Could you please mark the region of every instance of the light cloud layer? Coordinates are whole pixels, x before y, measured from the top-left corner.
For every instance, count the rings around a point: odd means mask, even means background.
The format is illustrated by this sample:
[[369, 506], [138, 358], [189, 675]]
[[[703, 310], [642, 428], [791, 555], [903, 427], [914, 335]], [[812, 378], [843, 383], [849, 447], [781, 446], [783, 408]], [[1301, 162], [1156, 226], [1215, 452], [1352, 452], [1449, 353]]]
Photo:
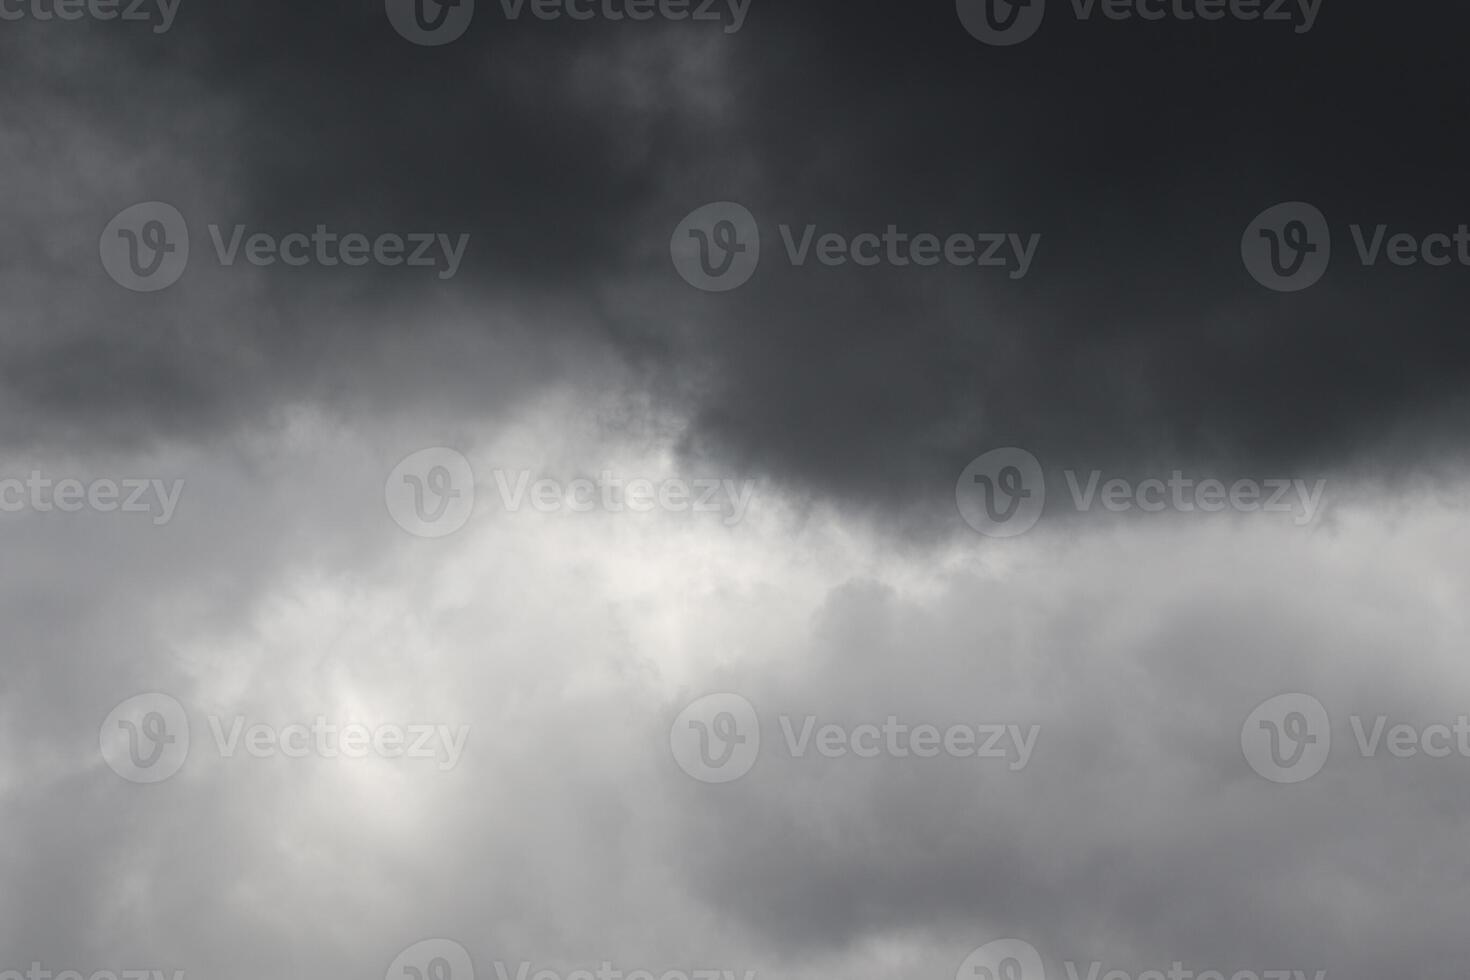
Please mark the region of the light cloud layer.
[[[496, 959], [568, 969], [602, 963], [658, 970], [721, 965], [775, 977], [905, 972], [948, 978], [970, 948], [1002, 935], [1024, 936], [1059, 963], [1099, 959], [1131, 971], [1179, 961], [1229, 971], [1287, 964], [1365, 979], [1412, 962], [1416, 976], [1447, 977], [1465, 965], [1454, 919], [1457, 849], [1463, 760], [1353, 759], [1345, 718], [1356, 712], [1426, 725], [1464, 710], [1461, 509], [1418, 496], [1391, 522], [1376, 505], [1340, 507], [1331, 525], [1306, 530], [1262, 516], [1103, 520], [994, 543], [959, 524], [938, 548], [894, 549], [879, 525], [763, 487], [747, 521], [732, 527], [700, 515], [506, 512], [491, 494], [459, 536], [427, 542], [404, 535], [383, 510], [381, 480], [394, 461], [360, 427], [308, 414], [223, 451], [127, 460], [128, 467], [189, 474], [179, 518], [164, 528], [102, 515], [13, 515], [5, 526], [24, 577], [7, 588], [19, 657], [4, 696], [8, 735], [27, 750], [6, 763], [4, 804], [13, 829], [0, 864], [27, 889], [7, 892], [0, 948], [56, 968], [170, 964], [196, 975], [376, 975], [410, 942], [445, 935], [463, 942], [486, 977]], [[595, 403], [562, 396], [522, 410], [516, 423], [466, 429], [466, 454], [477, 464], [659, 475], [675, 473], [669, 435], [615, 436]], [[1033, 760], [1018, 773], [980, 760], [786, 758], [775, 719], [781, 714], [831, 721], [1002, 722], [1041, 726]], [[314, 718], [471, 726], [465, 758], [448, 774], [413, 761], [220, 757], [203, 719], [211, 714], [279, 725]], [[1239, 728], [1255, 704], [1289, 690], [1314, 693], [1334, 714], [1341, 751], [1319, 777], [1294, 788], [1262, 780], [1240, 755]], [[191, 706], [194, 746], [182, 774], [156, 787], [126, 784], [96, 757], [96, 726], [117, 701], [158, 689]], [[669, 755], [669, 723], [688, 700], [725, 690], [743, 693], [763, 714], [764, 755], [747, 777], [723, 787], [690, 780]]]

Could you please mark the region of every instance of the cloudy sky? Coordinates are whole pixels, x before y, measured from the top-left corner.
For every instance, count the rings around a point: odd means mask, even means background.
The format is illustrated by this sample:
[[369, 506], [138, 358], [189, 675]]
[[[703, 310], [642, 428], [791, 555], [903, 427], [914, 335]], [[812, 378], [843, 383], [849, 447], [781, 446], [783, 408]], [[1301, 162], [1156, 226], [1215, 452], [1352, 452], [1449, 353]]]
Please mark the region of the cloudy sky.
[[0, 344], [0, 736], [0, 979], [339, 980], [679, 980], [1121, 980], [1254, 977], [1463, 979], [1470, 967], [1462, 917], [1470, 881], [1470, 566], [1468, 562], [1470, 207], [1463, 142], [1465, 12], [1452, 3], [1402, 10], [1347, 0], [923, 0], [907, 4], [849, 0], [335, 0], [0, 0]]

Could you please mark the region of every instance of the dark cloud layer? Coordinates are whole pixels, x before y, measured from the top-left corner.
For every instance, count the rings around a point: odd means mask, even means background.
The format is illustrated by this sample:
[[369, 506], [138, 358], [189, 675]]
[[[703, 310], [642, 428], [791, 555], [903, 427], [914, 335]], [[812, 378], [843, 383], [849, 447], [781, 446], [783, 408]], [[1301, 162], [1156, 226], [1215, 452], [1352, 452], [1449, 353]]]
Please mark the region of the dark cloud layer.
[[[1061, 465], [1195, 465], [1228, 472], [1313, 471], [1348, 461], [1413, 425], [1420, 441], [1459, 440], [1468, 344], [1458, 318], [1470, 269], [1358, 269], [1348, 262], [1347, 222], [1384, 222], [1422, 235], [1470, 221], [1456, 122], [1468, 109], [1457, 47], [1467, 16], [1455, 6], [1413, 11], [1326, 2], [1309, 34], [1276, 24], [1079, 21], [1060, 3], [1037, 38], [1013, 48], [986, 47], [961, 29], [952, 5], [818, 2], [756, 5], [738, 34], [707, 24], [510, 21], [488, 3], [463, 39], [444, 48], [415, 48], [392, 31], [377, 5], [220, 4], [187, 6], [166, 36], [109, 25], [18, 25], [5, 44], [28, 52], [9, 72], [7, 109], [27, 135], [69, 124], [112, 135], [105, 168], [135, 179], [95, 180], [73, 255], [91, 255], [90, 231], [132, 200], [179, 193], [178, 174], [195, 174], [192, 217], [284, 233], [317, 225], [472, 234], [465, 271], [449, 284], [408, 271], [268, 270], [249, 291], [222, 302], [206, 279], [156, 297], [120, 296], [90, 261], [45, 270], [86, 322], [78, 337], [38, 344], [9, 361], [8, 399], [45, 414], [65, 385], [70, 413], [133, 420], [145, 432], [175, 427], [180, 416], [224, 424], [253, 401], [224, 379], [255, 370], [281, 388], [324, 397], [368, 374], [383, 406], [414, 400], [433, 372], [397, 375], [384, 360], [395, 336], [464, 332], [486, 339], [437, 345], [433, 368], [451, 379], [489, 366], [474, 362], [517, 330], [503, 313], [514, 308], [537, 340], [604, 344], [695, 419], [687, 444], [822, 493], [898, 507], [943, 497], [956, 467], [990, 445], [1020, 444]], [[695, 294], [669, 268], [666, 235], [689, 209], [720, 198], [740, 201], [760, 216], [771, 255], [779, 222], [845, 232], [1010, 230], [1043, 235], [1034, 270], [1022, 281], [972, 269], [795, 269], [772, 258], [740, 292]], [[1239, 261], [1240, 232], [1262, 208], [1292, 198], [1317, 203], [1338, 228], [1338, 261], [1325, 282], [1306, 294], [1276, 295], [1252, 282]], [[167, 321], [215, 338], [224, 355], [202, 361], [149, 329]], [[446, 410], [482, 411], [481, 387], [450, 382], [441, 401]], [[530, 345], [523, 384], [566, 379], [568, 364], [536, 357]], [[146, 340], [147, 358], [90, 358], [122, 334]], [[19, 261], [36, 263], [38, 229], [21, 225], [7, 236]], [[381, 343], [335, 344], [343, 326]], [[434, 319], [444, 302], [465, 312], [450, 325]], [[79, 162], [59, 156], [48, 165], [75, 177]]]

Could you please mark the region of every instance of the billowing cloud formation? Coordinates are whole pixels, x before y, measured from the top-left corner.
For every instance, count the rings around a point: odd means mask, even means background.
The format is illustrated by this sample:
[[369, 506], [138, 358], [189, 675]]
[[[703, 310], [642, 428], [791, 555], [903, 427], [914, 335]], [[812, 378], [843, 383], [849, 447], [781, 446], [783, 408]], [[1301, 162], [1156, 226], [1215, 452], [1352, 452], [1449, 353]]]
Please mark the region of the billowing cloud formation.
[[[373, 5], [351, 12], [269, 3], [188, 7], [163, 36], [114, 24], [21, 21], [6, 32], [11, 171], [9, 417], [81, 437], [218, 431], [282, 398], [309, 397], [381, 412], [428, 399], [449, 412], [497, 411], [509, 391], [574, 376], [573, 360], [626, 364], [691, 421], [685, 451], [719, 454], [810, 490], [900, 511], [942, 505], [951, 476], [982, 447], [1022, 444], [1059, 465], [1196, 465], [1232, 475], [1317, 473], [1368, 453], [1413, 467], [1432, 446], [1459, 445], [1463, 351], [1456, 268], [1359, 266], [1349, 226], [1425, 235], [1458, 229], [1460, 166], [1444, 135], [1462, 94], [1454, 66], [1459, 11], [1385, 15], [1376, 9], [1326, 6], [1304, 35], [1277, 23], [1079, 20], [1069, 6], [1052, 12], [1043, 34], [1013, 49], [977, 43], [944, 3], [901, 12], [865, 2], [753, 8], [735, 34], [709, 22], [508, 19], [499, 4], [483, 4], [466, 36], [443, 48], [408, 45]], [[217, 267], [207, 225], [270, 232], [470, 234], [462, 271], [447, 283], [420, 269]], [[1012, 234], [1039, 242], [1024, 280], [986, 269], [791, 266], [779, 228], [792, 233]], [[158, 197], [176, 204], [192, 224], [196, 256], [186, 280], [159, 296], [121, 295], [94, 262], [96, 233], [121, 207]], [[761, 221], [766, 257], [751, 284], [727, 296], [695, 293], [669, 267], [668, 234], [687, 211], [714, 200], [742, 201]], [[1337, 256], [1326, 281], [1304, 294], [1275, 294], [1253, 282], [1239, 260], [1241, 232], [1263, 207], [1296, 198], [1315, 202], [1331, 220]]]
[[[1443, 120], [1459, 117], [1459, 10], [1399, 13], [1327, 5], [1304, 35], [1262, 24], [1079, 20], [1055, 0], [1043, 34], [1013, 49], [979, 44], [943, 2], [908, 10], [866, 2], [753, 6], [738, 32], [703, 23], [510, 20], [484, 0], [467, 35], [442, 49], [407, 44], [374, 3], [343, 10], [264, 2], [184, 6], [166, 34], [116, 22], [7, 20], [0, 35], [6, 321], [0, 327], [0, 524], [6, 652], [0, 656], [1, 970], [184, 970], [189, 977], [377, 977], [414, 942], [450, 937], [470, 951], [480, 980], [497, 969], [754, 970], [760, 978], [951, 976], [973, 947], [1002, 936], [1033, 942], [1049, 970], [1301, 971], [1339, 977], [1462, 977], [1462, 756], [1405, 752], [1395, 726], [1455, 725], [1465, 711], [1461, 269], [1358, 263], [1350, 224], [1424, 234], [1457, 228], [1462, 167]], [[1311, 522], [1269, 513], [1067, 513], [1065, 472], [1328, 481], [1327, 503]], [[788, 233], [1041, 235], [1025, 277], [976, 268], [792, 265]], [[453, 277], [420, 267], [222, 263], [213, 241], [251, 233], [470, 236]], [[976, 536], [955, 511], [955, 479], [970, 458], [999, 445], [1030, 448], [1052, 491], [1037, 529], [1007, 542]], [[1264, 289], [1241, 262], [1241, 231], [1268, 204], [1309, 199], [1333, 222], [1334, 263], [1320, 284], [1296, 294]], [[405, 535], [385, 507], [385, 480], [402, 458], [435, 445], [463, 451], [479, 476], [471, 520], [441, 541]], [[723, 294], [693, 290], [670, 262], [670, 233], [695, 207], [729, 199], [758, 217], [764, 256], [749, 284]], [[108, 278], [98, 237], [118, 211], [154, 199], [176, 206], [191, 232], [189, 268], [168, 290], [135, 294]], [[100, 750], [99, 728], [119, 703], [150, 691], [176, 698], [191, 719], [188, 761], [158, 786], [124, 780]], [[675, 717], [700, 696], [724, 692], [747, 698], [760, 723], [760, 754], [746, 775], [723, 785], [690, 778], [670, 744]], [[1331, 751], [1321, 772], [1293, 786], [1265, 779], [1240, 742], [1250, 712], [1277, 694], [1310, 694], [1331, 719]], [[822, 726], [885, 726], [1001, 726], [1028, 747], [1000, 758], [824, 757]], [[341, 758], [341, 742], [294, 759], [271, 738], [316, 722], [469, 734], [428, 758]], [[183, 486], [169, 512], [40, 508], [19, 495], [33, 476], [103, 496], [111, 485]], [[662, 490], [705, 480], [731, 509], [608, 507], [599, 489], [641, 479]]]
[[[763, 483], [739, 524], [712, 514], [508, 510], [494, 474], [740, 477], [679, 469], [668, 436], [635, 432], [578, 395], [543, 403], [508, 425], [463, 434], [480, 481], [476, 516], [460, 535], [434, 542], [405, 536], [382, 511], [383, 433], [306, 413], [229, 451], [114, 460], [109, 471], [191, 474], [177, 517], [162, 529], [118, 515], [10, 514], [12, 654], [3, 704], [8, 744], [23, 746], [0, 774], [8, 825], [2, 949], [54, 969], [166, 967], [198, 975], [375, 976], [413, 941], [452, 936], [473, 953], [478, 977], [525, 960], [550, 969], [753, 969], [761, 976], [951, 974], [972, 947], [1004, 935], [1028, 939], [1060, 973], [1066, 961], [1139, 971], [1180, 961], [1198, 971], [1294, 968], [1365, 979], [1395, 968], [1446, 978], [1465, 966], [1454, 915], [1464, 760], [1357, 755], [1350, 717], [1427, 726], [1464, 712], [1459, 512], [1419, 496], [1390, 524], [1376, 499], [1339, 508], [1332, 522], [1307, 530], [1267, 515], [1101, 518], [982, 547], [968, 531], [945, 546], [905, 554], [869, 523], [796, 503]], [[451, 770], [421, 759], [223, 756], [209, 723], [309, 724], [319, 715], [339, 723], [469, 726], [463, 756]], [[993, 759], [792, 755], [781, 719], [798, 735], [808, 715], [816, 724], [1011, 725], [1038, 731], [1024, 767]], [[96, 756], [97, 726], [117, 702], [146, 691], [166, 691], [189, 707], [193, 739], [183, 771], [155, 787], [124, 782]], [[670, 723], [685, 703], [717, 690], [742, 694], [761, 714], [761, 757], [745, 777], [721, 786], [690, 779], [670, 754]], [[1333, 715], [1333, 753], [1322, 773], [1297, 786], [1257, 776], [1241, 753], [1240, 728], [1256, 704], [1282, 692], [1312, 693]]]

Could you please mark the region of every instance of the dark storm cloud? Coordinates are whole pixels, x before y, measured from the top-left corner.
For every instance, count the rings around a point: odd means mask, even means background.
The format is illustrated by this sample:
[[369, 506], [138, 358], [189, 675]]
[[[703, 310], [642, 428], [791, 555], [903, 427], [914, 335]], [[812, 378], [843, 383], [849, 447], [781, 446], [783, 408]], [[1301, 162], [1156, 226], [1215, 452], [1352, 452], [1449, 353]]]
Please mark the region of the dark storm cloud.
[[[0, 802], [0, 968], [187, 967], [189, 977], [377, 977], [408, 943], [433, 934], [463, 941], [487, 980], [498, 957], [548, 964], [757, 968], [761, 980], [949, 980], [968, 949], [1004, 934], [1029, 937], [1048, 955], [1130, 968], [1327, 969], [1333, 980], [1463, 977], [1464, 759], [1354, 758], [1345, 713], [1432, 723], [1464, 713], [1464, 512], [1421, 495], [1371, 494], [1308, 531], [1262, 521], [1122, 520], [1095, 534], [1047, 524], [1012, 550], [938, 547], [901, 552], [827, 497], [928, 527], [966, 460], [995, 445], [1027, 445], [1051, 466], [1300, 471], [1403, 455], [1462, 440], [1461, 269], [1353, 270], [1345, 223], [1382, 221], [1424, 234], [1470, 220], [1455, 129], [1464, 114], [1459, 10], [1396, 12], [1328, 0], [1310, 33], [1243, 24], [1075, 22], [1062, 0], [1037, 38], [1009, 50], [979, 44], [947, 4], [758, 0], [738, 34], [701, 24], [506, 21], [491, 0], [457, 43], [420, 49], [394, 33], [379, 3], [187, 0], [167, 33], [103, 22], [0, 21], [1, 234], [0, 439], [12, 474], [188, 480], [175, 522], [31, 510], [3, 514]], [[731, 786], [687, 779], [671, 751], [671, 717], [692, 696], [739, 690], [763, 709], [855, 724], [884, 718], [1041, 725], [1037, 756], [1023, 773], [936, 760], [791, 760], [772, 753]], [[622, 513], [546, 514], [497, 502], [490, 472], [517, 464], [531, 473], [666, 472], [674, 439], [722, 476], [771, 477], [738, 527]], [[204, 716], [294, 721], [325, 713], [471, 724], [473, 750], [453, 774], [338, 761], [225, 758]], [[779, 223], [845, 232], [1009, 232], [1044, 236], [1026, 277], [956, 269], [789, 267]], [[207, 226], [265, 231], [470, 234], [464, 265], [450, 280], [420, 269], [218, 266]], [[472, 454], [483, 496], [463, 533], [436, 542], [405, 535], [385, 508], [385, 474], [431, 440]], [[1332, 217], [1339, 257], [1322, 284], [1299, 294], [1269, 293], [1241, 265], [1241, 231], [1267, 205], [1301, 197]], [[1254, 774], [1239, 741], [1250, 709], [1282, 691], [1311, 691], [1333, 710], [1339, 741], [1329, 767], [1302, 786], [1278, 786]], [[133, 786], [99, 755], [99, 726], [122, 699], [157, 690], [188, 702], [196, 727], [190, 764], [165, 786]], [[185, 278], [160, 293], [129, 293], [103, 272], [97, 237], [120, 209], [159, 198], [187, 215], [195, 252]], [[739, 201], [760, 217], [767, 252], [752, 282], [725, 294], [691, 289], [670, 264], [671, 230], [695, 207]]]
[[[128, 176], [94, 179], [66, 264], [44, 266], [55, 292], [71, 291], [81, 337], [31, 344], [8, 368], [8, 400], [36, 421], [124, 418], [141, 431], [218, 425], [284, 391], [329, 401], [348, 388], [366, 405], [429, 401], [444, 410], [494, 410], [475, 378], [491, 350], [526, 389], [577, 373], [576, 358], [541, 354], [568, 342], [596, 363], [621, 358], [694, 421], [685, 448], [735, 459], [797, 487], [895, 508], [944, 499], [967, 459], [995, 445], [1025, 445], [1050, 465], [1197, 466], [1227, 474], [1316, 472], [1402, 431], [1455, 432], [1469, 351], [1457, 318], [1469, 269], [1354, 269], [1348, 221], [1426, 234], [1470, 220], [1454, 123], [1467, 109], [1456, 42], [1465, 14], [1326, 3], [1309, 33], [1274, 24], [1080, 21], [1059, 2], [1039, 36], [1010, 49], [985, 46], [963, 30], [951, 4], [808, 3], [755, 5], [738, 34], [700, 23], [511, 20], [485, 2], [464, 38], [441, 48], [416, 47], [394, 33], [377, 3], [312, 7], [271, 2], [186, 6], [167, 35], [107, 25], [17, 24], [6, 46], [26, 50], [5, 102], [26, 134], [87, 126], [102, 167]], [[447, 283], [413, 270], [205, 269], [208, 222], [266, 231], [428, 231], [472, 236], [461, 274]], [[846, 233], [1007, 231], [1042, 239], [1024, 280], [975, 269], [789, 267], [776, 228], [781, 223]], [[198, 256], [188, 280], [157, 297], [122, 294], [96, 269], [94, 233], [122, 206], [157, 197], [177, 203], [190, 217]], [[1337, 259], [1325, 282], [1302, 294], [1274, 294], [1252, 281], [1239, 260], [1240, 233], [1265, 206], [1293, 198], [1315, 202], [1333, 221]], [[667, 234], [694, 207], [724, 198], [746, 204], [761, 220], [767, 256], [752, 282], [730, 294], [697, 294], [672, 272]], [[408, 336], [427, 337], [424, 370], [403, 376], [384, 360]], [[26, 163], [75, 174], [77, 164], [44, 141], [25, 150]], [[218, 363], [157, 334], [160, 323], [211, 340]], [[12, 228], [12, 251], [36, 261], [37, 230]], [[147, 352], [135, 358], [96, 357], [122, 334]]]

